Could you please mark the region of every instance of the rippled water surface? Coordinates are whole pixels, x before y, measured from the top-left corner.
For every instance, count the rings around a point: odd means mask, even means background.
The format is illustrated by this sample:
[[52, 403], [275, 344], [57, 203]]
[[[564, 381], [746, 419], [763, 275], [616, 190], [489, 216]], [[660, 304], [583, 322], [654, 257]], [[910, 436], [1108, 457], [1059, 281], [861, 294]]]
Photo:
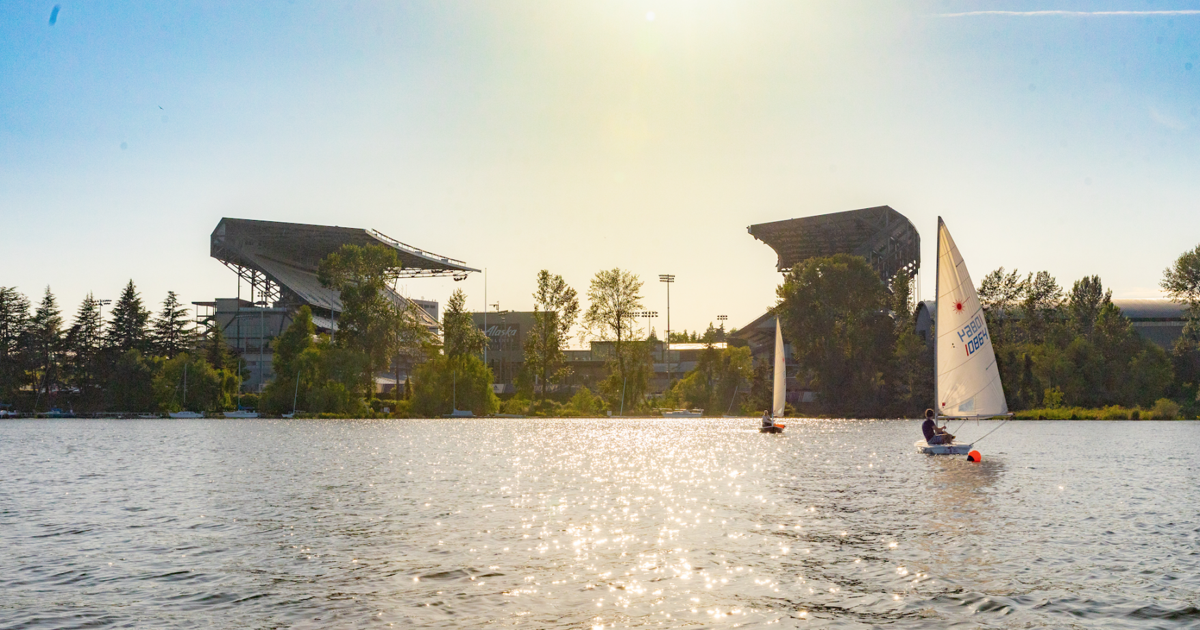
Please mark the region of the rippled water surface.
[[[533, 628], [733, 627], [1200, 627], [1200, 423], [1012, 422], [979, 444], [984, 462], [916, 454], [917, 422], [795, 420], [782, 437], [758, 434], [753, 420], [508, 420], [402, 421], [8, 421], [0, 424], [0, 627], [274, 628], [279, 627], [478, 627], [487, 624]], [[992, 423], [970, 423], [958, 435], [983, 435]]]

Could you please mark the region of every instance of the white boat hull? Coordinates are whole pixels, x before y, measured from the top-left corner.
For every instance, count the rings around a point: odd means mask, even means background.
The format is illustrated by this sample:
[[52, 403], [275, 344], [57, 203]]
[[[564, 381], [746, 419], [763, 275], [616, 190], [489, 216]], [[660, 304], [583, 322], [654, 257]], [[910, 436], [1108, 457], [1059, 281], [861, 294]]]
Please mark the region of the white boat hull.
[[663, 416], [667, 418], [693, 418], [702, 417], [703, 413], [703, 410], [676, 410], [672, 411], [664, 411]]
[[930, 455], [966, 455], [972, 450], [972, 444], [929, 445], [925, 440], [920, 440], [914, 443], [919, 453]]

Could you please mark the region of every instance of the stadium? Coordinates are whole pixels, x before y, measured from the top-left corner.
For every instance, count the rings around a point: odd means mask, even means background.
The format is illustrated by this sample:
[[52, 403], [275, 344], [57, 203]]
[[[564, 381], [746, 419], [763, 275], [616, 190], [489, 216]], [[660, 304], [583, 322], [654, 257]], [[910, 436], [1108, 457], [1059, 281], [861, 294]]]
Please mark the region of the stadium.
[[[228, 343], [242, 359], [250, 374], [243, 389], [255, 392], [273, 378], [271, 342], [285, 330], [300, 307], [309, 305], [318, 331], [336, 336], [337, 319], [343, 308], [338, 292], [322, 286], [316, 275], [320, 261], [345, 245], [381, 245], [395, 250], [403, 265], [398, 272], [398, 278], [453, 277], [460, 280], [476, 270], [462, 261], [440, 255], [403, 243], [376, 230], [231, 218], [222, 218], [210, 236], [210, 255], [235, 273], [237, 280], [236, 297], [196, 303], [198, 320], [221, 327]], [[392, 287], [387, 296], [397, 304], [412, 303], [420, 308], [413, 310], [427, 328], [436, 333], [438, 324], [437, 303], [405, 298]], [[408, 366], [393, 366], [399, 368], [391, 377], [379, 376], [376, 389], [387, 390], [406, 374]]]

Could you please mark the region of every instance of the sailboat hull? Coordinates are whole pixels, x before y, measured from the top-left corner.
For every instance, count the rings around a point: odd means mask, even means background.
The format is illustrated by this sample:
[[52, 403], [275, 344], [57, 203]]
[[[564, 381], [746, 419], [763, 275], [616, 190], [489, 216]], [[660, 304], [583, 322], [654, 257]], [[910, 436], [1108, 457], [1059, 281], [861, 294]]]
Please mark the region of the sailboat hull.
[[759, 428], [759, 433], [769, 433], [776, 434], [784, 432], [784, 426], [772, 426], [770, 427], [763, 427]]
[[919, 440], [914, 444], [919, 453], [930, 455], [965, 455], [969, 453], [972, 448], [972, 444], [931, 445], [924, 440]]

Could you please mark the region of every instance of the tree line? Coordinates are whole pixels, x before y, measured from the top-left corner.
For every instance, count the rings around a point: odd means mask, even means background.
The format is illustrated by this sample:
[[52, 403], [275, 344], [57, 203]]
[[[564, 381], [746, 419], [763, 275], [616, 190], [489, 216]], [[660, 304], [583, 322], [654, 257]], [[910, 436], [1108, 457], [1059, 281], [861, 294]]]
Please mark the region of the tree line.
[[[1188, 318], [1182, 335], [1168, 352], [1138, 334], [1096, 275], [1078, 279], [1066, 291], [1048, 271], [1024, 274], [1000, 268], [985, 275], [978, 287], [1010, 411], [1065, 408], [1103, 409], [1107, 412], [1092, 417], [1136, 417], [1140, 408], [1168, 417], [1197, 414], [1197, 387], [1200, 377], [1200, 249], [1183, 253], [1165, 272], [1160, 286], [1173, 299], [1188, 306]], [[816, 410], [837, 415], [918, 417], [934, 400], [933, 346], [915, 333], [916, 306], [911, 297], [909, 277], [901, 272], [888, 287], [862, 258], [841, 254], [804, 260], [789, 271], [778, 291], [776, 310], [800, 367], [800, 375], [816, 393]]]
[[[169, 291], [156, 315], [146, 309], [133, 281], [129, 281], [113, 305], [108, 322], [102, 316], [102, 302], [89, 293], [68, 324], [49, 286], [36, 306], [15, 287], [0, 287], [0, 402], [21, 410], [44, 411], [57, 408], [85, 413], [171, 411], [185, 409], [210, 412], [234, 405], [239, 379], [236, 360], [228, 349], [219, 328], [210, 325], [198, 330], [174, 291]], [[183, 389], [186, 371], [188, 384], [186, 398]]]

